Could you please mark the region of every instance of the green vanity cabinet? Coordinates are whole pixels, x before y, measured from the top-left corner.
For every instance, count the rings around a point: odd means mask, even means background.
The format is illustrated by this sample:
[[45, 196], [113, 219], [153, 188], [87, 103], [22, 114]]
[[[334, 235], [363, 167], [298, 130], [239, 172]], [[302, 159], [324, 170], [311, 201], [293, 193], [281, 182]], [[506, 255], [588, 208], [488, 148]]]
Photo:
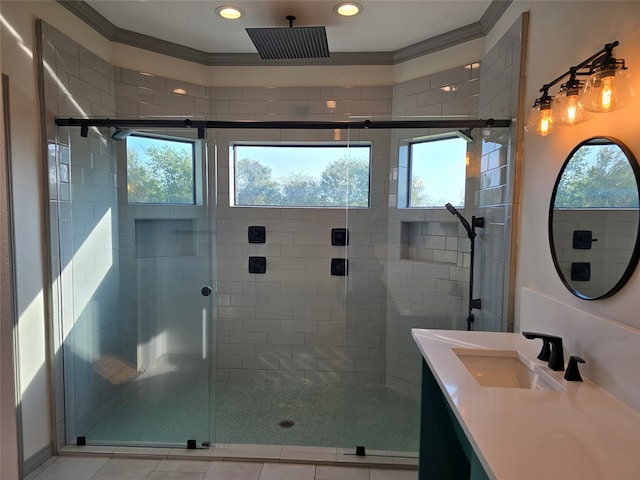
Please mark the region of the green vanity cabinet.
[[485, 480], [490, 478], [485, 471], [459, 423], [451, 409], [428, 365], [423, 359], [422, 371], [420, 435], [419, 460], [419, 480], [460, 480], [464, 479]]

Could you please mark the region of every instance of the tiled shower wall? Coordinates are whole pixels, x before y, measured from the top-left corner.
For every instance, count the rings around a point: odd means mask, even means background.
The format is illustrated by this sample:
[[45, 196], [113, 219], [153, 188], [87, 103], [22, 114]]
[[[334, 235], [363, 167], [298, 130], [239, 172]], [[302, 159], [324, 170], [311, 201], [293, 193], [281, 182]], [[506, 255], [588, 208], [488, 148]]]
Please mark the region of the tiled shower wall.
[[[398, 168], [399, 163], [398, 152], [405, 141], [439, 133], [443, 130], [432, 129], [428, 131], [393, 130], [392, 136], [389, 207], [388, 244], [387, 359], [386, 384], [405, 394], [417, 399], [419, 395], [420, 355], [411, 336], [411, 328], [427, 328], [456, 329], [465, 328], [470, 256], [470, 245], [457, 219], [442, 208], [406, 208], [405, 180], [407, 173]], [[393, 116], [397, 121], [417, 117], [461, 116], [474, 119], [478, 113], [478, 102], [480, 65], [473, 64], [394, 85]], [[459, 211], [464, 215], [475, 210], [469, 203], [474, 197], [470, 195], [468, 178], [465, 208]], [[470, 165], [477, 161], [475, 156], [469, 154]], [[469, 144], [469, 150], [473, 151], [473, 145]]]
[[117, 387], [95, 372], [94, 367], [106, 354], [135, 360], [135, 340], [120, 308], [118, 250], [119, 236], [117, 218], [116, 161], [114, 147], [108, 140], [108, 132], [91, 128], [84, 139], [79, 128], [55, 130], [54, 117], [115, 116], [114, 69], [96, 56], [47, 25], [40, 23], [43, 58], [44, 100], [48, 154], [50, 227], [52, 247], [51, 272], [53, 279], [50, 298], [55, 347], [54, 377], [59, 385], [65, 380], [64, 402], [59, 401], [55, 417], [59, 444], [65, 443], [63, 423], [66, 416], [61, 407], [67, 405], [67, 436], [72, 439], [77, 431], [87, 427], [92, 415], [101, 410], [117, 393]]
[[[399, 181], [405, 178], [406, 173], [395, 169], [399, 161], [393, 158], [403, 137], [412, 138], [407, 132], [393, 132], [391, 182], [389, 209], [389, 229], [387, 333], [387, 365], [386, 384], [408, 395], [418, 398], [420, 373], [419, 354], [410, 336], [410, 328], [465, 329], [468, 311], [469, 291], [470, 242], [455, 218], [441, 210], [396, 208], [404, 200]], [[481, 299], [481, 309], [474, 309], [473, 330], [511, 331], [508, 290], [512, 267], [511, 248], [515, 161], [515, 149], [512, 143], [516, 130], [513, 126], [509, 129], [474, 129], [471, 133], [475, 140], [468, 147], [467, 179], [464, 208], [459, 211], [471, 223], [471, 216], [484, 217], [485, 227], [476, 229], [475, 252], [474, 299]], [[467, 115], [480, 118], [512, 119], [517, 117], [521, 75], [521, 54], [523, 38], [523, 24], [519, 20], [479, 63], [394, 86], [393, 115], [398, 120], [414, 115]], [[419, 227], [424, 243], [417, 243], [412, 236]], [[453, 224], [458, 224], [458, 235], [452, 234]], [[410, 256], [412, 246], [420, 251]]]
[[[217, 224], [213, 226], [217, 245], [215, 269], [218, 279], [217, 377], [222, 380], [371, 383], [383, 383], [385, 367], [385, 279], [388, 149], [388, 131], [334, 130], [285, 131], [231, 129], [208, 133], [217, 149]], [[96, 58], [91, 61], [111, 72], [107, 84], [115, 110], [86, 111], [88, 116], [126, 118], [169, 115], [218, 120], [349, 120], [351, 115], [388, 118], [391, 106], [391, 87], [284, 88], [207, 88], [110, 66]], [[229, 207], [228, 146], [231, 141], [272, 142], [328, 142], [335, 141], [372, 143], [371, 209], [286, 209]], [[135, 219], [158, 220], [193, 218], [203, 226], [203, 215], [186, 207], [136, 207], [125, 204], [124, 145], [109, 142], [109, 148], [118, 153], [119, 168], [111, 178], [120, 191], [113, 190], [113, 226], [112, 237], [114, 268], [119, 268], [120, 301], [120, 311], [110, 316], [121, 325], [112, 332], [129, 350], [123, 356], [134, 368], [144, 362], [149, 369], [153, 362], [135, 355], [140, 307], [161, 316], [184, 314], [188, 307], [151, 308], [164, 295], [151, 294], [151, 305], [140, 301], [140, 289], [169, 291], [162, 277], [173, 274], [184, 280], [183, 258], [143, 259], [135, 252]], [[141, 320], [144, 339], [153, 336], [151, 331], [180, 333], [186, 326], [155, 317]], [[266, 255], [268, 267], [265, 276], [247, 273], [248, 255]], [[266, 245], [248, 245], [247, 226], [262, 225], [268, 230]], [[330, 246], [331, 228], [348, 227], [350, 235], [349, 247]], [[349, 257], [349, 276], [339, 277], [330, 275], [331, 259]], [[187, 341], [178, 346], [166, 346], [163, 352], [150, 345], [151, 358], [163, 354], [183, 354], [191, 350]], [[56, 86], [57, 92], [73, 103], [85, 93]], [[52, 116], [83, 116], [82, 111], [52, 110]], [[80, 48], [55, 31], [55, 42]], [[172, 92], [177, 86], [187, 91], [183, 96]], [[184, 291], [185, 281], [174, 288]], [[79, 129], [68, 129], [79, 138]], [[160, 132], [173, 135], [184, 132]]]
[[[477, 215], [485, 217], [485, 227], [480, 235], [479, 248], [480, 254], [477, 258], [477, 295], [482, 301], [482, 309], [475, 312], [475, 326], [477, 330], [500, 331], [513, 331], [513, 316], [508, 310], [513, 307], [509, 294], [515, 269], [511, 246], [516, 244], [513, 234], [517, 197], [514, 191], [516, 166], [516, 126], [514, 122], [509, 129], [495, 129], [482, 138], [479, 178], [480, 182], [476, 191]], [[526, 14], [512, 26], [483, 59], [480, 80], [480, 115], [484, 118], [500, 118], [517, 119], [520, 91], [523, 74], [521, 70], [527, 18]]]
[[[169, 130], [155, 128], [149, 131], [155, 134], [194, 140], [196, 201], [194, 205], [171, 205], [129, 204], [127, 198], [126, 157], [126, 141], [117, 142], [119, 207], [121, 280], [124, 300], [132, 309], [131, 318], [135, 319], [138, 335], [138, 351], [137, 366], [139, 370], [152, 371], [167, 364], [177, 365], [181, 381], [189, 382], [197, 378], [206, 381], [208, 364], [202, 360], [208, 358], [208, 347], [203, 345], [203, 337], [207, 336], [207, 327], [203, 326], [202, 311], [209, 311], [209, 298], [201, 295], [202, 288], [211, 285], [211, 230], [208, 201], [204, 200], [207, 188], [206, 155], [206, 140], [197, 140], [197, 131], [185, 128]], [[168, 115], [187, 118], [206, 118], [209, 103], [205, 87], [183, 83], [179, 86], [188, 92], [182, 96], [172, 93], [178, 84], [172, 80], [115, 67], [116, 112], [119, 118], [164, 118]]]
[[[389, 143], [387, 131], [337, 130], [317, 130], [241, 129], [208, 130], [210, 151], [215, 153], [216, 170], [215, 271], [217, 281], [216, 378], [220, 380], [262, 382], [383, 383], [385, 367], [385, 309], [384, 266], [386, 255], [387, 180]], [[234, 142], [299, 142], [319, 144], [337, 140], [344, 142], [369, 142], [372, 147], [371, 209], [232, 207], [230, 200], [230, 145]], [[224, 121], [347, 121], [351, 115], [389, 116], [391, 102], [391, 87], [281, 88], [203, 88], [199, 86], [116, 68], [117, 109], [120, 116], [157, 115], [184, 115]], [[331, 259], [349, 256], [349, 274], [346, 278], [330, 274]], [[348, 247], [331, 246], [331, 228], [349, 228], [350, 242]], [[266, 274], [248, 273], [248, 256], [265, 256], [267, 263]], [[263, 244], [249, 244], [248, 226], [265, 226], [267, 241]], [[187, 91], [184, 96], [171, 93], [177, 86]]]
[[[384, 382], [385, 360], [385, 307], [384, 268], [385, 260], [388, 153], [388, 131], [338, 130], [216, 130], [218, 186], [217, 232], [219, 295], [217, 378], [224, 380], [379, 384]], [[230, 169], [229, 146], [230, 142], [334, 142], [369, 142], [372, 146], [371, 209], [268, 208], [231, 207], [229, 199]], [[391, 101], [391, 87], [331, 88], [262, 88], [211, 89], [213, 120], [265, 120], [344, 121], [351, 115], [389, 115]], [[248, 256], [266, 256], [268, 269], [265, 274], [249, 274], [247, 268]], [[249, 244], [247, 230], [250, 225], [265, 226], [266, 244]], [[331, 246], [331, 228], [349, 229], [349, 246]], [[331, 259], [348, 257], [348, 277], [331, 276]]]

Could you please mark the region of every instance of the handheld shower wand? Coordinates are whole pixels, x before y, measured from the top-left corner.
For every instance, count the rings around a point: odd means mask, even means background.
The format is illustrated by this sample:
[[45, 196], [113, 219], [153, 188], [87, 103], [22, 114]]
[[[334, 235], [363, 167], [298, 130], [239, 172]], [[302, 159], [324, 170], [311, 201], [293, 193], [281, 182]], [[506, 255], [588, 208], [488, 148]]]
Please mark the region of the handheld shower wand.
[[471, 240], [473, 238], [477, 235], [473, 230], [468, 222], [457, 210], [451, 203], [447, 203], [445, 206], [448, 211], [453, 215], [455, 215], [459, 219], [466, 231], [468, 236]]
[[472, 330], [471, 326], [475, 319], [472, 310], [474, 309], [481, 309], [481, 299], [479, 298], [473, 299], [473, 292], [474, 266], [474, 258], [475, 238], [477, 235], [474, 228], [484, 228], [484, 217], [472, 217], [471, 226], [469, 223], [457, 210], [451, 203], [447, 203], [445, 207], [450, 213], [458, 218], [465, 229], [471, 242], [470, 257], [470, 270], [469, 293], [469, 305], [467, 321], [467, 330]]

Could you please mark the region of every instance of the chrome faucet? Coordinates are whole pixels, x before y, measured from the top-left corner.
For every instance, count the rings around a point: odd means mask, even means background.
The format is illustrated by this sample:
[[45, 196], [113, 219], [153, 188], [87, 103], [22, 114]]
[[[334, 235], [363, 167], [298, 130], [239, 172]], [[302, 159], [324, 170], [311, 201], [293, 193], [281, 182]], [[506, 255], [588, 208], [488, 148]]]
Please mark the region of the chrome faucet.
[[545, 334], [533, 332], [521, 332], [528, 339], [541, 339], [543, 342], [543, 346], [538, 356], [538, 358], [544, 361], [548, 361], [549, 368], [555, 371], [560, 371], [564, 370], [564, 358], [562, 341], [561, 337]]

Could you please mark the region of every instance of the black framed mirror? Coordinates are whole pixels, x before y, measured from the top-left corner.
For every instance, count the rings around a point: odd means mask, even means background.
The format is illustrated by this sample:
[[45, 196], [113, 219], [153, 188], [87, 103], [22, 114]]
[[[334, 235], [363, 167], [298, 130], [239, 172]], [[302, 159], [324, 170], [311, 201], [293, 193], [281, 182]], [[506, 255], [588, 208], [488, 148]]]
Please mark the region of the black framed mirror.
[[562, 281], [573, 294], [585, 300], [595, 300], [609, 297], [621, 289], [631, 276], [637, 264], [640, 252], [640, 168], [632, 152], [620, 141], [611, 137], [594, 137], [578, 144], [567, 157], [556, 180], [551, 198], [549, 216], [549, 239], [554, 265]]

